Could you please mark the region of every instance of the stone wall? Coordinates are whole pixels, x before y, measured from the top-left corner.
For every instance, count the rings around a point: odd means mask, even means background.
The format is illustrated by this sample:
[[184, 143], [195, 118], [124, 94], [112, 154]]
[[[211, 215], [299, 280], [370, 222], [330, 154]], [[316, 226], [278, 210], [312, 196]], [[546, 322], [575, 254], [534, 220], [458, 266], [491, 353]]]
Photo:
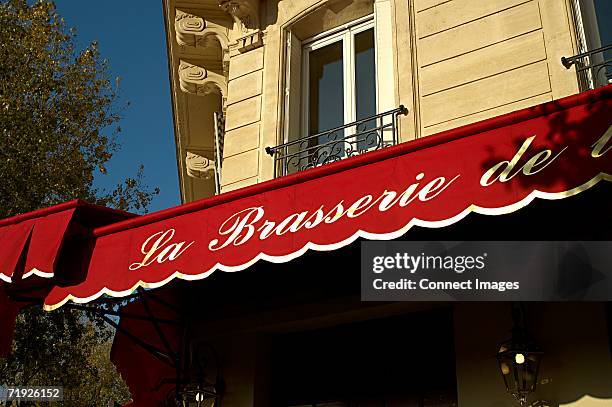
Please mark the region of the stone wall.
[[[560, 63], [561, 56], [574, 55], [576, 49], [569, 0], [380, 0], [175, 0], [167, 0], [174, 9], [192, 10], [196, 3], [202, 5], [201, 13], [205, 22], [212, 9], [226, 11], [229, 25], [217, 16], [211, 19], [206, 36], [227, 37], [227, 47], [223, 46], [218, 65], [223, 67], [221, 80], [228, 87], [222, 102], [226, 117], [225, 151], [223, 155], [222, 190], [229, 191], [274, 178], [274, 160], [265, 153], [265, 147], [282, 144], [286, 139], [289, 110], [286, 94], [289, 87], [287, 42], [290, 32], [302, 40], [368, 14], [374, 14], [377, 43], [377, 58], [379, 111], [385, 111], [403, 104], [409, 109], [409, 115], [400, 117], [400, 141], [407, 141], [577, 93], [578, 86], [574, 70], [566, 70]], [[196, 122], [196, 115], [210, 113], [219, 107], [204, 109], [180, 103], [186, 88], [175, 87], [175, 117], [178, 123], [179, 162], [195, 139], [209, 141], [199, 143], [209, 149], [212, 129], [183, 128], [187, 122]], [[204, 181], [193, 179], [183, 185], [186, 200], [192, 200], [211, 193], [210, 187], [197, 189]], [[189, 37], [184, 33], [176, 39], [186, 45], [170, 47], [173, 56], [205, 36], [200, 32]]]

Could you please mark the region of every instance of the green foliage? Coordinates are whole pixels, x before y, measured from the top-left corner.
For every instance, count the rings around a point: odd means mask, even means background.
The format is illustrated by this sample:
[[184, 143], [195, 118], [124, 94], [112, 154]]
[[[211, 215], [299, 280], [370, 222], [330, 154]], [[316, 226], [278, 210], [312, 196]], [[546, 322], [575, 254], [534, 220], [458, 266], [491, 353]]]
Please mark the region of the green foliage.
[[[149, 190], [143, 183], [142, 165], [134, 177], [128, 178], [112, 191], [101, 191], [93, 187], [94, 173], [106, 173], [106, 164], [118, 147], [120, 110], [118, 106], [118, 81], [111, 78], [107, 61], [102, 59], [95, 43], [80, 51], [75, 48], [75, 31], [67, 28], [52, 1], [0, 0], [0, 219], [72, 199], [79, 198], [125, 210], [144, 211], [158, 190]], [[23, 311], [18, 318], [12, 356], [0, 364], [0, 383], [15, 385], [65, 385], [65, 406], [83, 406], [106, 405], [109, 400], [124, 402], [129, 398], [129, 392], [109, 360], [110, 332], [78, 311], [63, 308], [51, 313], [44, 313], [36, 306]]]
[[117, 106], [117, 90], [115, 81], [111, 79], [107, 61], [102, 59], [95, 42], [80, 52], [75, 49], [75, 31], [67, 29], [51, 1], [39, 1], [31, 5], [25, 0], [0, 0], [0, 180], [0, 217], [5, 217], [76, 198], [117, 206], [121, 209], [144, 210], [157, 190], [147, 191], [142, 182], [142, 170], [133, 178], [128, 178], [112, 192], [100, 191], [93, 188], [95, 171], [106, 173], [106, 164], [118, 147], [120, 110]]
[[110, 400], [125, 404], [130, 398], [129, 390], [118, 374], [109, 357], [112, 331], [102, 323], [84, 318], [81, 312], [68, 309], [47, 313], [39, 307], [32, 307], [18, 316], [12, 352], [0, 370], [0, 382], [12, 385], [49, 386], [64, 386], [64, 400], [60, 403], [29, 403], [29, 405], [60, 405], [73, 407], [92, 406], [106, 406]]

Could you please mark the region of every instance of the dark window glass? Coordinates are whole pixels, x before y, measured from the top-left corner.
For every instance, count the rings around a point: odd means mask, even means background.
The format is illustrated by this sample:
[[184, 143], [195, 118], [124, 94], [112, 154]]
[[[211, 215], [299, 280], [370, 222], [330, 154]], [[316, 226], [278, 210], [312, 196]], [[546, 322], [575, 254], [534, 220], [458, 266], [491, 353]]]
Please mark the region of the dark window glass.
[[[355, 53], [355, 89], [356, 121], [376, 115], [376, 83], [374, 29], [370, 29], [355, 35], [354, 41]], [[378, 135], [370, 130], [376, 128], [376, 120], [370, 120], [357, 125], [356, 131], [359, 150], [369, 149], [377, 144]]]
[[310, 52], [309, 59], [309, 135], [313, 135], [345, 124], [344, 123], [343, 50], [341, 41], [334, 43]]
[[[608, 45], [612, 45], [612, 1], [608, 0], [594, 0], [595, 9], [600, 41], [603, 48]], [[612, 50], [608, 50], [604, 52], [603, 59], [606, 61], [610, 61], [609, 64], [602, 69], [607, 80], [612, 79], [612, 66], [608, 65], [612, 63]]]
[[374, 30], [371, 29], [355, 35], [355, 66], [356, 110], [356, 119], [358, 120], [376, 115], [376, 83], [375, 60], [374, 35]]
[[[309, 110], [309, 122], [308, 135], [311, 136], [344, 125], [344, 75], [343, 42], [339, 41], [310, 52], [309, 57], [309, 85], [310, 89]], [[315, 166], [326, 163], [332, 157], [342, 157], [344, 149], [343, 141], [344, 131], [338, 131], [308, 140], [308, 150], [304, 153], [309, 166]]]
[[594, 3], [597, 16], [597, 21], [599, 30], [601, 45], [604, 46], [612, 44], [612, 1], [608, 0], [594, 0]]

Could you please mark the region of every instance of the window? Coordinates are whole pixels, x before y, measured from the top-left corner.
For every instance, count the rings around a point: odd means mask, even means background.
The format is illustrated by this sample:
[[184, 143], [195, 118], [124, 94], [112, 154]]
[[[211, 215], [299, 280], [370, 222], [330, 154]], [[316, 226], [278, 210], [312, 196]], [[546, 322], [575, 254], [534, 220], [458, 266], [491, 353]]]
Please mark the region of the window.
[[[266, 146], [266, 152], [274, 158], [275, 176], [283, 175], [310, 168], [398, 143], [399, 137], [398, 115], [408, 113], [403, 106], [399, 107], [396, 98], [396, 70], [394, 62], [392, 11], [390, 1], [366, 2], [351, 2], [343, 8], [335, 9], [332, 18], [323, 18], [325, 7], [298, 20], [285, 32], [286, 40], [282, 137], [277, 146]], [[325, 22], [320, 33], [321, 20]]]
[[573, 0], [573, 7], [577, 35], [578, 49], [580, 54], [592, 52], [590, 55], [582, 59], [577, 67], [578, 70], [581, 66], [593, 66], [592, 69], [585, 70], [581, 80], [583, 88], [592, 88], [607, 85], [612, 79], [612, 27], [609, 22], [612, 21], [612, 2], [609, 0]]
[[[358, 120], [365, 119], [376, 115], [376, 69], [374, 23], [371, 16], [363, 22], [350, 26], [343, 30], [330, 35], [322, 35], [304, 43], [302, 57], [302, 126], [301, 137], [313, 136]], [[343, 135], [332, 133], [310, 140], [311, 144], [325, 144]], [[358, 140], [361, 149], [366, 148], [367, 140]], [[346, 128], [344, 136], [348, 136], [351, 130]]]

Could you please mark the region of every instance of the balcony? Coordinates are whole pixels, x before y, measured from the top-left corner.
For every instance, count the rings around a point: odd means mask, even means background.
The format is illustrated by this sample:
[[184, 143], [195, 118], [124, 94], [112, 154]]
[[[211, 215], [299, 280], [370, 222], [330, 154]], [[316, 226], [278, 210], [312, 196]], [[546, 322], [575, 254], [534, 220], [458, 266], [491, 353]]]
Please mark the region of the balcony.
[[564, 66], [568, 69], [575, 65], [581, 90], [593, 89], [599, 87], [612, 83], [612, 44], [595, 49], [569, 57], [562, 57], [561, 61]]
[[275, 177], [281, 176], [334, 162], [371, 151], [377, 150], [399, 143], [398, 124], [398, 115], [407, 115], [408, 111], [403, 105], [395, 109], [323, 132], [273, 147], [266, 147], [265, 151], [274, 158], [275, 170]]

